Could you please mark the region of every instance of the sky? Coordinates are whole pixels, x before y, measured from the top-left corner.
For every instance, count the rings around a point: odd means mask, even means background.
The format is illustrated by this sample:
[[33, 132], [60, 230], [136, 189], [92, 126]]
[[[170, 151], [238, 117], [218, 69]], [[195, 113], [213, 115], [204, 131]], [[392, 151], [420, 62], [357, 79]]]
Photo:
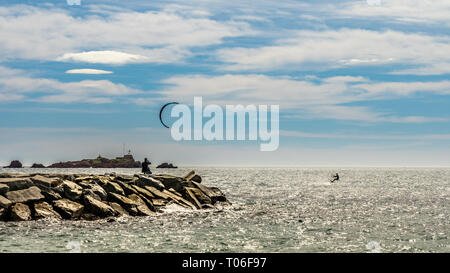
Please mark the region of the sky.
[[[113, 157], [122, 155], [124, 146], [139, 160], [148, 157], [155, 163], [168, 161], [180, 165], [265, 166], [450, 166], [450, 0], [280, 1], [213, 0], [167, 1], [119, 1], [81, 0], [79, 5], [69, 5], [66, 0], [2, 0], [0, 7], [0, 165], [6, 165], [12, 160], [21, 160], [25, 165], [91, 158], [98, 156]], [[202, 96], [204, 104], [280, 105], [280, 138], [278, 151], [260, 152], [258, 141], [175, 141], [159, 121], [159, 109], [167, 102], [175, 101], [191, 105], [195, 96]]]

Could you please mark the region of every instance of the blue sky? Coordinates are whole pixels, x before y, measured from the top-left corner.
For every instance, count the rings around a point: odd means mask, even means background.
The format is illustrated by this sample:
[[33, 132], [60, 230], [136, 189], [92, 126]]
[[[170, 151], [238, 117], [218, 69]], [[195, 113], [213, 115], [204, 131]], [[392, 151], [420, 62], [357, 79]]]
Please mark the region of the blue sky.
[[[81, 5], [69, 5], [64, 1], [15, 1], [0, 2], [0, 162], [4, 165], [16, 158], [28, 164], [35, 162], [47, 163], [100, 155], [121, 156], [123, 143], [139, 158], [149, 155], [156, 162], [169, 161], [186, 165], [291, 165], [338, 166], [448, 166], [450, 150], [450, 1], [258, 1], [257, 6], [254, 1], [81, 1]], [[194, 96], [202, 96], [205, 104], [280, 104], [280, 148], [275, 152], [260, 152], [257, 142], [177, 142], [171, 139], [170, 131], [159, 124], [158, 113], [161, 106], [170, 101], [192, 104]]]

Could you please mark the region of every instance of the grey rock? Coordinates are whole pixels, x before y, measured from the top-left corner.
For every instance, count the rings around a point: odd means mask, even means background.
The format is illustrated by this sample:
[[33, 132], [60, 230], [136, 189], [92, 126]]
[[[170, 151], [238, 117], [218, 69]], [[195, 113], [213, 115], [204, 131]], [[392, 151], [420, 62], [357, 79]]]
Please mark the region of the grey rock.
[[35, 184], [40, 185], [47, 187], [54, 187], [61, 183], [61, 179], [57, 178], [53, 178], [45, 177], [41, 175], [36, 175], [30, 178]]
[[61, 199], [59, 200], [53, 201], [53, 206], [56, 212], [57, 212], [65, 219], [74, 219], [79, 217], [83, 214], [84, 206], [78, 203], [72, 201], [68, 199]]
[[4, 184], [0, 184], [0, 194], [4, 194], [9, 191], [9, 186], [8, 186]]
[[132, 194], [128, 196], [128, 198], [134, 201], [137, 205], [138, 215], [141, 216], [148, 216], [153, 215], [156, 213], [149, 209], [145, 201], [137, 195], [136, 194]]
[[202, 204], [211, 204], [212, 202], [211, 198], [209, 197], [199, 189], [197, 188], [187, 187], [186, 190], [194, 195], [195, 199], [196, 199]]
[[7, 168], [21, 168], [23, 167], [21, 162], [17, 160], [13, 160]]
[[1, 195], [0, 196], [0, 208], [5, 208], [5, 209], [9, 208], [12, 204], [12, 202], [8, 199]]
[[135, 185], [132, 185], [132, 186], [138, 193], [138, 195], [143, 196], [146, 198], [151, 200], [152, 199], [156, 197], [152, 194], [152, 193], [145, 189]]
[[167, 190], [164, 190], [163, 193], [169, 196], [169, 198], [173, 200], [176, 203], [184, 207], [190, 208], [192, 209], [196, 209], [197, 207], [193, 204], [187, 200], [182, 197]]
[[82, 187], [73, 182], [69, 181], [65, 180], [67, 181], [63, 181], [61, 185], [64, 190], [64, 195], [68, 198], [74, 201], [79, 200], [82, 194], [83, 189], [82, 188]]
[[137, 216], [139, 213], [137, 209], [137, 205], [139, 205], [134, 201], [124, 196], [114, 193], [108, 193], [108, 198], [110, 202], [115, 202], [122, 206], [130, 215]]
[[24, 203], [41, 200], [45, 198], [41, 193], [41, 191], [38, 187], [34, 186], [31, 187], [27, 189], [14, 191], [10, 191], [6, 193], [6, 198], [7, 198], [13, 203]]
[[100, 186], [96, 184], [92, 184], [90, 187], [90, 188], [94, 194], [95, 193], [98, 197], [99, 196], [101, 200], [106, 200], [107, 198], [107, 192]]
[[199, 189], [207, 196], [211, 199], [212, 204], [214, 204], [217, 202], [228, 202], [228, 201], [223, 193], [220, 189], [213, 187], [208, 187], [196, 182], [193, 182], [194, 185]]
[[101, 198], [90, 189], [83, 189], [82, 195], [84, 199], [85, 196], [89, 196], [99, 201], [102, 201]]
[[10, 220], [15, 221], [27, 221], [31, 220], [31, 212], [30, 208], [26, 205], [21, 203], [17, 203], [12, 206], [10, 210]]
[[200, 183], [202, 182], [202, 178], [193, 171], [192, 171], [187, 174], [187, 175], [182, 178], [187, 181], [192, 181]]
[[103, 189], [108, 193], [115, 193], [121, 195], [125, 195], [124, 191], [123, 191], [122, 187], [118, 186], [120, 185], [114, 182], [107, 182], [106, 184], [102, 185]]
[[192, 190], [192, 188], [186, 188], [186, 192], [187, 192], [190, 198], [194, 203], [197, 207], [197, 208], [201, 209], [202, 207], [202, 205], [195, 195]]
[[115, 214], [115, 210], [110, 206], [100, 201], [95, 199], [89, 195], [85, 195], [83, 198], [86, 209], [96, 215], [100, 217], [105, 217], [114, 216]]
[[157, 198], [165, 199], [169, 199], [169, 196], [161, 191], [155, 188], [156, 187], [148, 186], [144, 186], [144, 188]]
[[62, 198], [61, 194], [50, 188], [41, 186], [41, 192], [43, 196], [44, 194], [45, 199], [51, 201], [62, 199]]
[[169, 201], [165, 199], [155, 198], [157, 199], [152, 199], [152, 202], [155, 207], [162, 207], [166, 205]]
[[109, 202], [110, 206], [115, 210], [117, 216], [129, 216], [129, 213], [121, 206], [117, 203], [115, 202]]
[[5, 221], [7, 217], [7, 209], [2, 207], [0, 207], [0, 221]]
[[133, 176], [129, 175], [118, 174], [120, 175], [115, 175], [115, 178], [113, 178], [117, 181], [125, 182], [129, 182], [133, 180]]
[[54, 211], [52, 206], [46, 202], [39, 202], [34, 204], [34, 218], [37, 219], [62, 219], [62, 217], [55, 211]]
[[138, 194], [138, 193], [132, 186], [125, 183], [119, 181], [119, 182], [116, 183], [123, 189], [123, 190], [125, 194], [125, 195]]
[[26, 177], [12, 177], [8, 178], [0, 178], [0, 183], [8, 186], [9, 187], [9, 191], [13, 191], [25, 189], [30, 187], [34, 185], [30, 178]]
[[164, 184], [160, 181], [152, 177], [148, 176], [140, 175], [136, 181], [135, 182], [134, 181], [135, 185], [142, 187], [146, 186], [150, 186], [154, 187], [159, 190], [163, 190], [165, 188]]

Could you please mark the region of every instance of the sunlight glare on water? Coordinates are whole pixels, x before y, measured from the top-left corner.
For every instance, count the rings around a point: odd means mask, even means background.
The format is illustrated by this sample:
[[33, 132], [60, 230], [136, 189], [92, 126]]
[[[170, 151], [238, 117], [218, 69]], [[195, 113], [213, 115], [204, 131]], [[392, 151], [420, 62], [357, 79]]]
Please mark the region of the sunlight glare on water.
[[[450, 169], [402, 168], [196, 168], [163, 169], [157, 171], [181, 176], [193, 169], [202, 177], [205, 185], [219, 187], [233, 204], [229, 207], [200, 211], [182, 210], [170, 207], [157, 216], [120, 218], [115, 222], [109, 223], [104, 220], [94, 221], [54, 221], [0, 222], [0, 252], [70, 252], [77, 243], [81, 252], [374, 252], [373, 250], [384, 252], [450, 252]], [[138, 173], [139, 169], [45, 169], [38, 172], [56, 173], [92, 173], [101, 174], [114, 171], [118, 173], [131, 174]], [[342, 181], [331, 184], [329, 180], [334, 172], [339, 172]], [[35, 173], [36, 169], [16, 169], [7, 172]]]

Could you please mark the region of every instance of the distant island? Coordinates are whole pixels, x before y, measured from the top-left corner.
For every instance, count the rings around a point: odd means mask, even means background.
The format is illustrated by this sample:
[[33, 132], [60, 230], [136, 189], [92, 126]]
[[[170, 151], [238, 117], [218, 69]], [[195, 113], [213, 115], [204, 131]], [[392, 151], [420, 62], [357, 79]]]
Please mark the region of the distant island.
[[177, 168], [179, 167], [175, 166], [171, 163], [169, 163], [165, 162], [161, 164], [156, 167], [157, 168]]
[[99, 155], [96, 159], [84, 159], [80, 161], [72, 161], [55, 163], [47, 167], [50, 168], [137, 168], [141, 167], [141, 161], [135, 161], [131, 154], [127, 154], [122, 157], [117, 157], [114, 159], [110, 159], [103, 157]]
[[[58, 162], [50, 165], [46, 167], [42, 164], [38, 163], [33, 163], [31, 168], [141, 168], [141, 161], [136, 161], [131, 153], [127, 154], [122, 157], [117, 157], [113, 159], [109, 159], [101, 156], [101, 155], [94, 159], [85, 159], [77, 161]], [[12, 160], [9, 166], [4, 167], [6, 168], [24, 168], [21, 162], [17, 160]], [[156, 168], [179, 168], [171, 163], [163, 162], [165, 163], [158, 164]]]

